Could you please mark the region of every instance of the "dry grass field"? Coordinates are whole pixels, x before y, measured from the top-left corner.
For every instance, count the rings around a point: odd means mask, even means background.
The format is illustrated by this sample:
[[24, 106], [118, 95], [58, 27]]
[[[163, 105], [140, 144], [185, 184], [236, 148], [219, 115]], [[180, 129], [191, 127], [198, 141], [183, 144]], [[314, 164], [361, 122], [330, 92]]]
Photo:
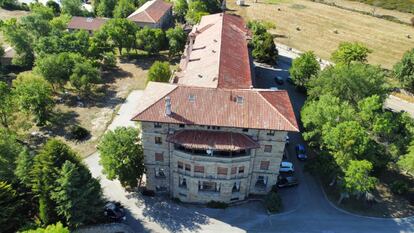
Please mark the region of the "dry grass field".
[[[235, 5], [235, 1], [228, 1], [227, 7], [235, 13], [241, 15], [247, 20], [263, 20], [272, 22], [276, 24], [276, 29], [271, 32], [277, 35], [276, 42], [304, 51], [311, 50], [315, 52], [319, 57], [329, 60], [331, 54], [338, 46], [340, 42], [347, 41], [355, 41], [362, 42], [374, 51], [369, 57], [369, 63], [381, 65], [385, 68], [392, 68], [393, 64], [401, 58], [404, 52], [414, 47], [414, 27], [404, 25], [346, 10], [339, 9], [339, 8], [304, 0], [261, 0], [257, 3], [247, 0], [247, 6], [242, 7]], [[405, 14], [397, 12], [398, 16]], [[412, 38], [407, 38], [408, 33]], [[272, 1], [272, 5], [267, 3]]]

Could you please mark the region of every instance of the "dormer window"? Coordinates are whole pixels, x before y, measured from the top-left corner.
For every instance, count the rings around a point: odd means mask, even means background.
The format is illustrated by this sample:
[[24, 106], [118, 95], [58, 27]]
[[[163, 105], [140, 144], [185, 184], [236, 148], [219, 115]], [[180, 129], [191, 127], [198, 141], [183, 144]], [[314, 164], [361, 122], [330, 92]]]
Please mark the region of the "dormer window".
[[241, 104], [243, 104], [244, 100], [245, 99], [241, 96], [237, 96], [236, 99], [236, 103]]
[[190, 102], [195, 102], [196, 98], [196, 96], [192, 94], [190, 94], [188, 99], [189, 99]]

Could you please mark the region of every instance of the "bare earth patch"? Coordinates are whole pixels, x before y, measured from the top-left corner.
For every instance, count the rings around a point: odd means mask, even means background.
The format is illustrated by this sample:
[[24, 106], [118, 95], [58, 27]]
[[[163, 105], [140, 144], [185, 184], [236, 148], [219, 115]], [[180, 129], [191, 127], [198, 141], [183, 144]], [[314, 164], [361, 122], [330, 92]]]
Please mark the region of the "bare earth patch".
[[327, 5], [304, 0], [292, 0], [285, 2], [283, 1], [276, 4], [266, 4], [266, 0], [260, 0], [257, 4], [252, 1], [246, 1], [247, 6], [242, 7], [238, 6], [232, 1], [228, 1], [228, 8], [248, 20], [263, 20], [272, 22], [276, 24], [276, 29], [270, 32], [277, 34], [276, 43], [284, 44], [302, 51], [313, 50], [319, 57], [329, 60], [331, 54], [338, 46], [340, 42], [347, 41], [357, 41], [365, 44], [374, 51], [369, 57], [369, 62], [390, 69], [402, 56], [404, 52], [412, 48], [414, 43], [414, 39], [407, 38], [407, 34], [414, 38], [414, 28], [406, 25], [400, 24]]

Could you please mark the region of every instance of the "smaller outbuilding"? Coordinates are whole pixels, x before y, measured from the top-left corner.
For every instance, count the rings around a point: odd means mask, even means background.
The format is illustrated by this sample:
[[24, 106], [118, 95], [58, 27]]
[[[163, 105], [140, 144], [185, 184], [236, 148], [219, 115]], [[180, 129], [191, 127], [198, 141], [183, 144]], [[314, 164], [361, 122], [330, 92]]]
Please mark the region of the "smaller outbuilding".
[[162, 0], [152, 0], [147, 2], [129, 16], [128, 15], [128, 19], [134, 22], [141, 27], [160, 28], [166, 29], [172, 25], [172, 4], [165, 2]]
[[85, 17], [73, 16], [69, 23], [67, 27], [69, 31], [81, 30], [85, 30], [92, 34], [103, 26], [108, 19], [106, 18], [99, 18]]
[[16, 51], [12, 47], [8, 47], [3, 51], [5, 52], [3, 56], [1, 57], [0, 58], [0, 66], [8, 66], [12, 65], [12, 61], [13, 59], [16, 55]]

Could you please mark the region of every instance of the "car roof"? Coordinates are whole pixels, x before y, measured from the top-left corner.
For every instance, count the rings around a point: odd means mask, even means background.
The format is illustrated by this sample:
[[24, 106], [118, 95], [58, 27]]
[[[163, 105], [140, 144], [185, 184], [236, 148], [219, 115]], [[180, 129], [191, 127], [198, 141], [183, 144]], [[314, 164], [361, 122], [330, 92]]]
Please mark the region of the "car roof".
[[297, 144], [297, 148], [300, 149], [305, 150], [305, 149], [304, 145], [300, 144]]
[[282, 161], [281, 163], [283, 167], [284, 166], [289, 167], [294, 165], [290, 162], [286, 161]]

